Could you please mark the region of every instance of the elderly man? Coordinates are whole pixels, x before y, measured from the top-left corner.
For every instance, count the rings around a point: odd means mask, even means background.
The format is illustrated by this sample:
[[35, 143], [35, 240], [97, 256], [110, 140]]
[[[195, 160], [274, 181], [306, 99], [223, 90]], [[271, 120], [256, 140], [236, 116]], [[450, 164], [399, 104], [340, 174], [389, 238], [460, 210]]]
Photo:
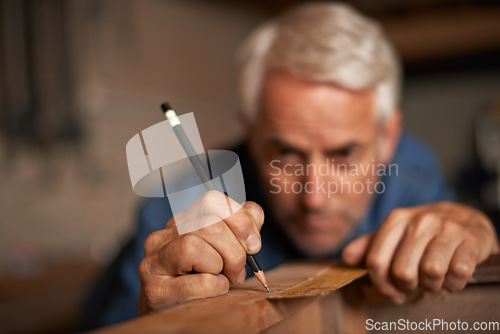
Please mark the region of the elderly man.
[[[302, 5], [259, 27], [244, 44], [240, 53], [240, 90], [246, 143], [235, 150], [240, 156], [247, 188], [247, 202], [233, 215], [205, 228], [179, 236], [167, 201], [163, 199], [148, 200], [141, 208], [139, 230], [136, 236], [122, 252], [100, 287], [106, 297], [87, 308], [100, 321], [98, 325], [124, 320], [135, 315], [169, 307], [189, 300], [220, 295], [228, 292], [231, 283], [240, 283], [246, 278], [245, 256], [256, 253], [264, 270], [295, 258], [342, 258], [347, 264], [365, 264], [374, 285], [395, 303], [403, 303], [408, 295], [416, 291], [460, 290], [464, 287], [478, 263], [499, 249], [494, 228], [485, 215], [470, 207], [449, 202], [452, 196], [445, 186], [433, 157], [427, 148], [402, 131], [402, 116], [398, 107], [400, 71], [396, 55], [377, 24], [345, 5], [332, 3]], [[206, 215], [218, 216], [207, 193], [200, 203]]]

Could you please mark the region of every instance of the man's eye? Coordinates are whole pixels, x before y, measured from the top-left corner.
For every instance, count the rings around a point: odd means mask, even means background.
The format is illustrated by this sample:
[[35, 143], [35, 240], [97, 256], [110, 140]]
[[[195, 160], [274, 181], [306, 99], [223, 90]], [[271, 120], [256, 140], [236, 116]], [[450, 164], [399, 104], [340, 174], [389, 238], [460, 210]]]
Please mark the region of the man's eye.
[[275, 157], [280, 160], [284, 163], [298, 163], [302, 158], [301, 154], [295, 150], [284, 147], [282, 148], [278, 148], [275, 152]]
[[343, 149], [333, 152], [333, 154], [334, 156], [342, 158], [347, 158], [351, 156], [352, 154], [352, 149]]
[[351, 160], [355, 159], [356, 155], [355, 151], [353, 149], [349, 148], [347, 149], [345, 149], [337, 150], [331, 154], [331, 158], [333, 158], [338, 161], [345, 160]]
[[278, 150], [278, 154], [282, 156], [286, 156], [291, 155], [295, 152], [293, 150], [286, 148], [281, 148]]

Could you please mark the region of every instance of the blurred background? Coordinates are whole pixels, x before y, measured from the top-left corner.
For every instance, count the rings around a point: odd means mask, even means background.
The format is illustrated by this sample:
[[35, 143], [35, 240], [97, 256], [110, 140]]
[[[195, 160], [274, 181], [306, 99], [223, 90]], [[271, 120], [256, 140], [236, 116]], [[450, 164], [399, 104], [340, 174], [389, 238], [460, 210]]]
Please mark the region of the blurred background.
[[[73, 331], [79, 308], [92, 280], [113, 257], [135, 228], [135, 210], [140, 200], [132, 191], [125, 156], [125, 143], [139, 131], [162, 120], [159, 108], [161, 102], [168, 99], [180, 113], [194, 112], [206, 149], [227, 147], [241, 139], [241, 130], [238, 126], [234, 53], [242, 39], [254, 26], [300, 0], [256, 0], [250, 1], [204, 0], [0, 0], [0, 324], [4, 333], [61, 333]], [[464, 0], [348, 0], [363, 13], [379, 19], [403, 60], [406, 72], [403, 103], [407, 129], [419, 136], [435, 149], [446, 177], [462, 200], [487, 212], [494, 221], [499, 221], [500, 123], [500, 2]]]

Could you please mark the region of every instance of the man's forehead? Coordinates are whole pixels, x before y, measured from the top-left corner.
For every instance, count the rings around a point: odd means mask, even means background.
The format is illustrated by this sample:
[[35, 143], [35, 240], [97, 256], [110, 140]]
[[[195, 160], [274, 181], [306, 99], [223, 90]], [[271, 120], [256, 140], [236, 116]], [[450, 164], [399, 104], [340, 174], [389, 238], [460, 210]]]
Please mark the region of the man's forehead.
[[263, 97], [257, 123], [268, 139], [279, 139], [295, 146], [310, 145], [319, 145], [329, 147], [338, 147], [353, 142], [362, 142], [364, 137], [369, 137], [375, 128], [374, 97], [373, 92], [355, 92], [330, 84], [310, 81], [282, 72], [275, 72], [267, 76], [262, 97]]
[[360, 91], [356, 91], [341, 87], [333, 83], [308, 80], [285, 72], [280, 72], [274, 71], [265, 76], [263, 87], [260, 112], [269, 117], [287, 117], [305, 120], [312, 122], [334, 121], [343, 118], [354, 117], [360, 113], [368, 114], [375, 113], [375, 89]]

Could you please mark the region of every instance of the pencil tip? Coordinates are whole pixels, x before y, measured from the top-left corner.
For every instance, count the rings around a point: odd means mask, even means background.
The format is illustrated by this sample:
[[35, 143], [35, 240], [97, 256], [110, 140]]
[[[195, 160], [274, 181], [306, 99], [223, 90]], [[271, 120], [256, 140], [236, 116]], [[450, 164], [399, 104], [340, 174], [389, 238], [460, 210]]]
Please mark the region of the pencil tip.
[[268, 287], [267, 281], [264, 274], [262, 270], [257, 271], [259, 272], [254, 272], [255, 277], [259, 280], [263, 287], [269, 292], [271, 292], [270, 291]]
[[268, 291], [266, 292], [270, 292], [270, 289], [267, 287], [264, 288]]

